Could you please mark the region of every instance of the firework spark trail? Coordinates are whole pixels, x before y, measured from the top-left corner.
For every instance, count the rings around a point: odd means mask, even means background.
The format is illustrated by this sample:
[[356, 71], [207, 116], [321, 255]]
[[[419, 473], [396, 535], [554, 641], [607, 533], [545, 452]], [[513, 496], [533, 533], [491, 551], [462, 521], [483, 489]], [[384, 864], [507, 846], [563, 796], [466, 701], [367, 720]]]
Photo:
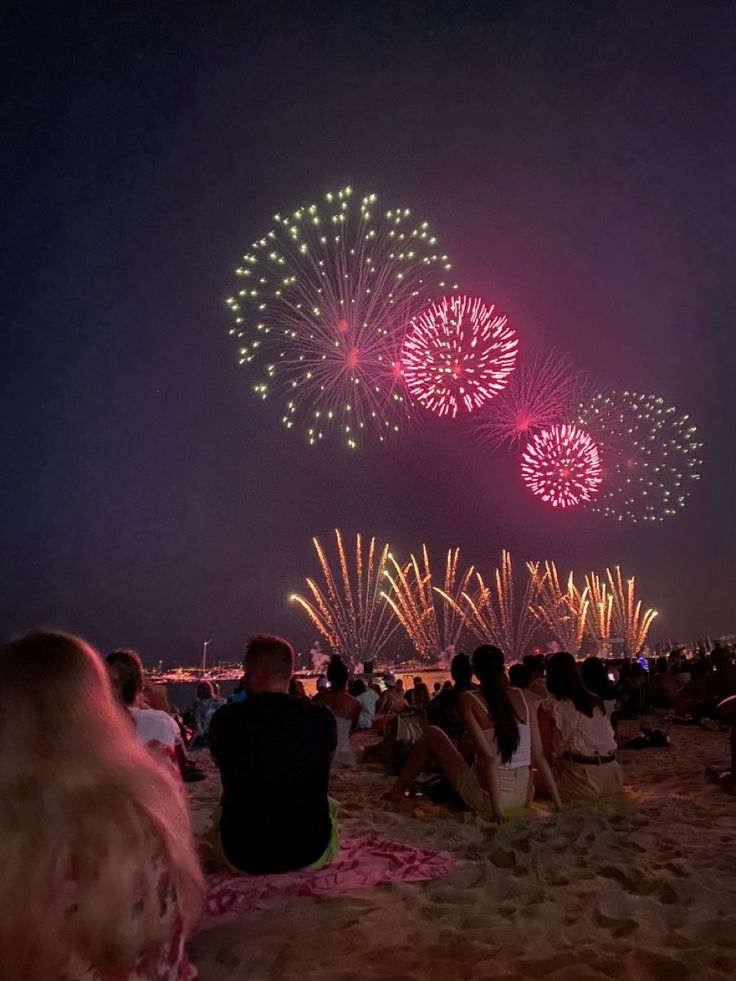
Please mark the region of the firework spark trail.
[[487, 585], [480, 573], [476, 573], [477, 588], [472, 595], [467, 589], [462, 591], [462, 603], [445, 597], [458, 611], [463, 612], [469, 629], [481, 643], [491, 643], [499, 647], [507, 659], [520, 659], [527, 652], [536, 628], [536, 621], [531, 612], [537, 593], [537, 584], [530, 575], [521, 593], [514, 577], [512, 558], [510, 552], [504, 549], [501, 554], [501, 562], [494, 572], [492, 585]]
[[625, 391], [615, 391], [608, 393], [600, 393], [578, 407], [577, 415], [578, 423], [588, 430], [602, 449], [604, 483], [601, 492], [591, 505], [592, 509], [608, 517], [633, 521], [662, 521], [684, 507], [693, 481], [697, 480], [702, 463], [699, 452], [702, 446], [687, 414], [679, 414], [674, 406], [667, 405], [661, 397]]
[[552, 352], [543, 356], [538, 355], [526, 356], [520, 360], [506, 387], [477, 413], [471, 415], [471, 424], [477, 440], [495, 450], [506, 445], [510, 448], [540, 430], [569, 420], [574, 412], [576, 398], [582, 383], [582, 378], [567, 359]]
[[378, 553], [375, 538], [370, 539], [366, 556], [361, 534], [356, 534], [355, 545], [354, 574], [352, 569], [341, 530], [335, 530], [339, 567], [339, 586], [321, 542], [316, 537], [312, 539], [325, 584], [323, 589], [311, 577], [306, 580], [312, 601], [298, 594], [292, 594], [291, 599], [303, 609], [312, 623], [333, 650], [353, 665], [378, 657], [398, 627], [389, 605], [381, 600], [380, 590], [389, 555], [389, 546], [385, 545]]
[[536, 594], [531, 607], [531, 613], [539, 624], [545, 627], [555, 641], [564, 649], [575, 655], [579, 654], [582, 648], [587, 627], [590, 602], [588, 585], [581, 592], [575, 584], [572, 572], [568, 576], [566, 587], [562, 588], [555, 562], [545, 561], [544, 572], [540, 571], [540, 563], [528, 563], [527, 567], [536, 589]]
[[593, 640], [597, 642], [601, 639], [611, 637], [613, 606], [614, 597], [608, 588], [608, 583], [594, 572], [590, 572], [585, 579], [591, 602], [588, 611], [588, 632]]
[[402, 368], [409, 392], [421, 405], [441, 416], [455, 417], [459, 411], [471, 412], [482, 406], [502, 390], [515, 366], [518, 342], [515, 331], [508, 325], [508, 318], [495, 312], [495, 307], [479, 298], [462, 295], [442, 298], [420, 313], [413, 321], [403, 346], [401, 357]]
[[282, 422], [290, 429], [301, 420], [312, 445], [325, 437], [330, 430], [337, 430], [346, 444], [354, 449], [369, 431], [382, 442], [413, 414], [401, 373], [399, 355], [409, 321], [434, 294], [457, 288], [446, 280], [450, 266], [447, 256], [438, 252], [436, 240], [426, 223], [414, 225], [406, 208], [377, 213], [376, 195], [358, 198], [349, 187], [325, 197], [325, 204], [301, 207], [288, 216], [274, 215], [275, 227], [253, 245], [237, 272], [240, 282], [238, 291], [227, 300], [234, 322], [229, 333], [238, 341], [240, 363], [260, 367], [261, 376], [253, 388], [264, 399], [273, 392], [286, 399]]
[[553, 426], [531, 438], [523, 454], [521, 470], [523, 480], [532, 492], [554, 507], [565, 508], [592, 500], [599, 491], [601, 483], [601, 462], [597, 445], [587, 433], [573, 425], [562, 424]]
[[459, 572], [460, 548], [450, 549], [447, 553], [442, 587], [434, 587], [430, 560], [427, 546], [422, 545], [422, 563], [412, 554], [408, 563], [403, 567], [393, 555], [388, 556], [394, 570], [393, 576], [388, 570], [385, 574], [390, 584], [390, 589], [382, 594], [404, 628], [420, 656], [426, 660], [435, 658], [458, 643], [464, 624], [464, 616], [456, 601], [466, 588], [474, 570], [471, 565], [463, 574]]
[[638, 655], [644, 646], [652, 623], [658, 612], [652, 609], [642, 610], [642, 600], [636, 600], [635, 576], [630, 578], [624, 583], [620, 568], [616, 566], [614, 570], [607, 569], [606, 572], [613, 601], [613, 628], [617, 636], [623, 638], [628, 654]]

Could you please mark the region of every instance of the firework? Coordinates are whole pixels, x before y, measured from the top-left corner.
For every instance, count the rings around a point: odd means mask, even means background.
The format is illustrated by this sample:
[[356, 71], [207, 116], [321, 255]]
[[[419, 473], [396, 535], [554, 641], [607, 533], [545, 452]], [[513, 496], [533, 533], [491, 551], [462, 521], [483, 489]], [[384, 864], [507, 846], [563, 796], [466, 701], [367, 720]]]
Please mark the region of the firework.
[[409, 392], [421, 405], [441, 416], [455, 417], [459, 412], [476, 410], [502, 390], [515, 366], [518, 340], [506, 317], [495, 312], [495, 307], [476, 297], [458, 295], [444, 297], [420, 313], [413, 321], [402, 350], [401, 365]]
[[458, 570], [460, 555], [460, 548], [448, 550], [445, 563], [444, 579], [441, 587], [435, 586], [427, 546], [422, 545], [421, 562], [412, 554], [408, 563], [403, 567], [392, 554], [388, 557], [393, 569], [393, 573], [387, 570], [386, 575], [391, 588], [382, 594], [405, 629], [420, 656], [426, 660], [433, 660], [457, 645], [464, 625], [464, 617], [457, 601], [469, 583], [474, 570], [472, 566], [460, 574]]
[[657, 612], [651, 609], [642, 610], [642, 600], [636, 601], [635, 576], [624, 581], [620, 569], [617, 565], [614, 570], [607, 569], [606, 573], [612, 598], [613, 613], [612, 617], [614, 634], [623, 639], [628, 653], [632, 655], [638, 655], [644, 646], [653, 620], [657, 616]]
[[689, 416], [680, 414], [660, 397], [624, 391], [597, 394], [578, 408], [578, 422], [588, 430], [600, 445], [603, 458], [604, 486], [592, 508], [605, 516], [632, 521], [660, 521], [674, 514], [684, 506], [693, 481], [699, 477], [701, 443], [696, 439], [696, 427], [690, 424]]
[[586, 586], [588, 590], [590, 600], [588, 612], [588, 631], [594, 641], [598, 641], [612, 636], [611, 630], [614, 598], [608, 587], [608, 583], [593, 571], [585, 576]]
[[598, 491], [601, 483], [601, 463], [597, 446], [589, 434], [575, 426], [564, 424], [555, 426], [541, 432], [530, 440], [522, 457], [522, 478], [532, 492], [555, 507], [565, 508], [591, 500]]
[[479, 441], [495, 449], [513, 445], [529, 438], [533, 433], [569, 419], [574, 409], [576, 392], [580, 385], [580, 377], [566, 358], [551, 353], [545, 356], [535, 355], [521, 359], [505, 388], [476, 414], [472, 417], [473, 427]]
[[[466, 589], [462, 593], [462, 608], [469, 628], [481, 643], [492, 643], [500, 648], [507, 659], [520, 659], [528, 650], [536, 625], [531, 609], [534, 605], [537, 588], [535, 581], [529, 577], [522, 591], [515, 580], [510, 552], [503, 550], [501, 554], [501, 565], [495, 569], [492, 585], [486, 584], [480, 573], [476, 574], [476, 591], [471, 595]], [[459, 611], [460, 605], [455, 601], [451, 604]]]
[[542, 573], [539, 563], [528, 563], [527, 565], [535, 590], [530, 612], [560, 646], [574, 655], [578, 655], [582, 648], [587, 627], [590, 603], [588, 585], [581, 592], [575, 584], [573, 574], [569, 574], [565, 588], [561, 586], [555, 562], [545, 562]]
[[447, 281], [450, 265], [426, 223], [415, 224], [406, 208], [379, 212], [375, 194], [360, 198], [349, 188], [325, 196], [324, 204], [301, 207], [289, 215], [274, 215], [274, 227], [245, 254], [237, 273], [240, 281], [237, 292], [227, 300], [234, 322], [229, 332], [237, 340], [240, 362], [260, 372], [253, 389], [262, 399], [273, 394], [284, 400], [283, 423], [289, 428], [303, 424], [311, 445], [335, 430], [352, 449], [370, 432], [380, 441], [398, 429], [411, 413], [398, 359], [408, 323], [433, 294], [455, 287]]
[[335, 530], [339, 570], [334, 574], [321, 542], [316, 537], [312, 539], [325, 584], [321, 588], [311, 577], [305, 581], [312, 598], [307, 599], [296, 593], [289, 598], [301, 607], [335, 653], [354, 665], [377, 658], [397, 628], [391, 609], [382, 599], [381, 589], [389, 553], [389, 546], [378, 547], [375, 538], [371, 538], [366, 549], [361, 534], [356, 534], [354, 556], [349, 558], [341, 530]]

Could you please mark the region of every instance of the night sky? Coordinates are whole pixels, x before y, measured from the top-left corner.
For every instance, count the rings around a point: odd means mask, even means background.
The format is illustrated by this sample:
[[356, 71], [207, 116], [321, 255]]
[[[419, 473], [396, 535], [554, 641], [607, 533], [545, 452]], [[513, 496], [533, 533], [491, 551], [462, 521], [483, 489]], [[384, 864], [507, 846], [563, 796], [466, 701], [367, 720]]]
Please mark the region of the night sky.
[[[379, 535], [403, 555], [425, 540], [436, 554], [455, 544], [481, 568], [491, 570], [503, 545], [518, 559], [548, 558], [580, 572], [615, 562], [637, 577], [641, 597], [661, 612], [652, 635], [657, 640], [736, 630], [734, 567], [736, 300], [736, 5], [730, 2], [568, 2], [396, 0], [200, 2], [6, 5], [0, 25], [6, 79], [2, 95], [2, 404], [0, 427], [5, 475], [0, 486], [1, 634], [40, 624], [77, 631], [102, 648], [133, 646], [149, 661], [195, 661], [208, 637], [212, 658], [234, 658], [250, 633], [281, 631], [303, 649], [314, 633], [285, 599], [314, 568], [311, 535], [329, 536], [335, 526]], [[515, 457], [483, 451], [449, 422], [429, 421], [423, 433], [352, 456], [337, 440], [315, 447], [280, 425], [280, 404], [254, 398], [249, 370], [238, 366], [223, 299], [233, 290], [233, 268], [276, 211], [309, 202], [347, 183], [430, 220], [464, 287], [497, 301], [530, 346], [567, 352], [599, 383], [660, 394], [691, 414], [705, 445], [703, 476], [682, 514], [656, 527], [621, 526], [586, 512], [556, 513], [524, 490]]]

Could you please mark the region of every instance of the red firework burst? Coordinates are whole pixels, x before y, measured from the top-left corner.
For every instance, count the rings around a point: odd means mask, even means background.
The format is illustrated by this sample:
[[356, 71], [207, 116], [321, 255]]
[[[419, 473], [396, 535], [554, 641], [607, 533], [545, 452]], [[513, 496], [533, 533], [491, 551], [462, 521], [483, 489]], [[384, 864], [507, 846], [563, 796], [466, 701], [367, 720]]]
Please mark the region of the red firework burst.
[[401, 362], [404, 379], [410, 393], [420, 404], [441, 416], [455, 417], [462, 410], [469, 412], [482, 406], [502, 390], [515, 366], [518, 339], [506, 316], [496, 313], [494, 304], [488, 304], [479, 298], [461, 295], [444, 297], [430, 306], [413, 321], [403, 346]]
[[522, 457], [522, 478], [531, 491], [555, 507], [565, 508], [589, 501], [596, 495], [602, 483], [600, 454], [596, 443], [585, 431], [573, 425], [562, 424], [546, 429], [529, 441]]

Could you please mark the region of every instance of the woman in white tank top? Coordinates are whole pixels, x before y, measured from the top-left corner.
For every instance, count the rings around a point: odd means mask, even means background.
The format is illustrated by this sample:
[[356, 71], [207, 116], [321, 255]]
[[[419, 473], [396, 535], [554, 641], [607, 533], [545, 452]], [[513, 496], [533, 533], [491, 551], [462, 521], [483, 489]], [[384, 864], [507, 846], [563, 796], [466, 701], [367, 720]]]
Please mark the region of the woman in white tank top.
[[561, 806], [552, 772], [543, 754], [535, 713], [521, 691], [508, 687], [502, 651], [491, 645], [481, 645], [472, 656], [473, 669], [481, 684], [480, 691], [463, 692], [458, 701], [458, 710], [474, 748], [474, 762], [470, 767], [450, 739], [438, 728], [429, 726], [416, 744], [394, 787], [385, 797], [390, 800], [400, 800], [410, 785], [431, 760], [436, 759], [451, 785], [469, 808], [499, 823], [519, 809], [528, 807], [533, 797], [532, 765], [538, 766], [557, 809]]

